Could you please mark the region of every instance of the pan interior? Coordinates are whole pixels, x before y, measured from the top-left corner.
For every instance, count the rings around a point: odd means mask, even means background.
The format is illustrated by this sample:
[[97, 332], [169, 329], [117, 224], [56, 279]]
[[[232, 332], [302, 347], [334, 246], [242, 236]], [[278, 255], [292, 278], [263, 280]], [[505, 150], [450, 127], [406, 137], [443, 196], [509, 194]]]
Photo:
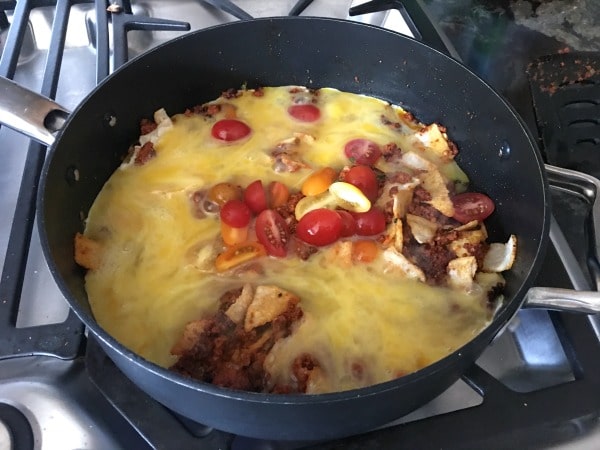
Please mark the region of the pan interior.
[[[233, 23], [193, 33], [166, 44], [132, 61], [102, 83], [74, 112], [49, 157], [43, 176], [39, 210], [42, 241], [52, 271], [72, 307], [96, 333], [104, 333], [92, 317], [84, 287], [83, 272], [73, 261], [73, 235], [84, 228], [82, 223], [95, 197], [139, 133], [139, 119], [162, 107], [172, 114], [212, 99], [228, 88], [288, 85], [293, 84], [315, 87], [331, 87], [381, 98], [403, 106], [424, 122], [442, 123], [461, 152], [457, 160], [471, 180], [473, 190], [484, 192], [494, 199], [498, 209], [489, 220], [490, 238], [495, 241], [505, 240], [508, 233], [516, 234], [520, 242], [515, 267], [507, 275], [506, 306], [493, 326], [483, 333], [482, 341], [487, 341], [517, 308], [539, 265], [540, 254], [547, 237], [548, 200], [541, 160], [530, 137], [513, 111], [492, 89], [458, 63], [412, 39], [387, 31], [340, 20], [305, 18], [279, 18]], [[76, 182], [66, 174], [78, 169], [79, 178]], [[250, 50], [240, 42], [252, 42]], [[109, 337], [103, 336], [115, 346], [120, 346]]]

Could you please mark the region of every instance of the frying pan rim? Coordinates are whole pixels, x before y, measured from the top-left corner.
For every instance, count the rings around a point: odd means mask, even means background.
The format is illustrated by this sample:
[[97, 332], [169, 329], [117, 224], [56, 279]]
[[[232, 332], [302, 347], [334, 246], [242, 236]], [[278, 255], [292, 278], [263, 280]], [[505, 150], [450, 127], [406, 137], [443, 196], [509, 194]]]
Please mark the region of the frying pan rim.
[[[104, 79], [74, 108], [50, 149], [46, 158], [40, 178], [40, 187], [37, 193], [37, 220], [42, 248], [51, 273], [69, 305], [84, 324], [93, 331], [95, 337], [139, 367], [171, 382], [211, 395], [259, 403], [286, 404], [313, 404], [332, 403], [359, 396], [363, 397], [381, 394], [424, 379], [454, 363], [454, 361], [485, 336], [491, 340], [518, 311], [524, 301], [526, 293], [540, 269], [549, 236], [550, 200], [548, 184], [541, 156], [536, 141], [521, 117], [502, 95], [461, 62], [411, 37], [375, 26], [345, 19], [303, 16], [292, 17], [284, 16], [263, 18], [225, 23], [187, 33], [163, 43], [133, 58]], [[71, 122], [89, 100], [103, 90], [106, 84], [133, 65], [140, 65], [147, 56], [198, 34], [203, 34], [224, 27], [242, 27], [249, 23], [266, 22], [285, 22], [287, 21], [307, 21], [325, 24], [335, 22], [352, 26], [369, 28], [381, 33], [393, 34], [397, 38], [410, 40], [427, 50], [455, 64], [485, 85], [491, 93], [499, 99], [517, 121], [528, 140], [540, 169], [541, 181], [543, 185], [544, 217], [536, 254], [533, 261], [519, 288], [510, 299], [505, 299], [504, 304], [494, 316], [488, 325], [464, 345], [436, 362], [405, 376], [362, 388], [323, 394], [277, 394], [259, 393], [225, 388], [180, 375], [146, 359], [126, 347], [118, 341], [101, 326], [92, 315], [87, 313], [71, 293], [58, 269], [57, 264], [51, 256], [50, 248], [45, 223], [45, 196], [49, 167], [64, 135], [69, 130]]]

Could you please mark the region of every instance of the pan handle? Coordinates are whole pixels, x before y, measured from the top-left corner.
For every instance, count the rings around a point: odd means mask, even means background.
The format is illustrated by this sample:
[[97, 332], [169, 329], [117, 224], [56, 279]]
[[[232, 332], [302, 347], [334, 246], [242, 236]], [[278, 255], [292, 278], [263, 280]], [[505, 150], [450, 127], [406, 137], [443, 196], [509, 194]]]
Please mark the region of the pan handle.
[[539, 308], [572, 312], [579, 312], [589, 314], [593, 314], [600, 313], [600, 292], [594, 291], [581, 291], [557, 288], [539, 287], [534, 287], [529, 289], [523, 306], [527, 308]]
[[558, 167], [546, 164], [545, 167], [550, 184], [554, 188], [585, 199], [591, 206], [587, 224], [589, 227], [589, 248], [588, 267], [596, 285], [596, 289], [600, 290], [600, 202], [598, 198], [600, 195], [600, 180], [588, 174], [568, 169]]
[[11, 80], [0, 76], [0, 123], [20, 132], [41, 143], [49, 146], [54, 143], [57, 132], [61, 129], [69, 115], [69, 111], [52, 100], [19, 85]]
[[[591, 203], [591, 210], [589, 219], [592, 227], [590, 233], [592, 237], [590, 245], [592, 259], [598, 260], [598, 250], [600, 246], [600, 204], [597, 200], [600, 193], [600, 181], [591, 175], [546, 164], [545, 167], [551, 187], [585, 198]], [[534, 287], [528, 290], [523, 307], [531, 308], [542, 308], [546, 309], [594, 314], [600, 313], [600, 292], [588, 290], [577, 290], [543, 287]], [[597, 284], [600, 278], [593, 265], [588, 264]]]

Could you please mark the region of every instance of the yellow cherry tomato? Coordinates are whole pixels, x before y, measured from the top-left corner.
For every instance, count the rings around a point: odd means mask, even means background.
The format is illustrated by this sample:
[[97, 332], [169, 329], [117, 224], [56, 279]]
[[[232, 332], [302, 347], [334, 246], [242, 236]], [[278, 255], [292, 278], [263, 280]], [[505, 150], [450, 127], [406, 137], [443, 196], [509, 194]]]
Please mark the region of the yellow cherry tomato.
[[330, 185], [328, 190], [337, 200], [337, 207], [353, 212], [361, 213], [362, 212], [367, 212], [371, 207], [371, 203], [370, 201], [359, 188], [349, 183], [343, 182], [335, 182]]
[[327, 190], [319, 194], [305, 197], [300, 200], [297, 204], [294, 211], [296, 219], [299, 221], [304, 215], [313, 210], [322, 208], [333, 209], [340, 208], [352, 212], [367, 212], [371, 207], [371, 202], [362, 192], [358, 187], [345, 182], [333, 182]]
[[337, 172], [333, 169], [329, 167], [324, 167], [312, 173], [302, 184], [301, 191], [305, 196], [314, 196], [325, 192], [337, 177]]

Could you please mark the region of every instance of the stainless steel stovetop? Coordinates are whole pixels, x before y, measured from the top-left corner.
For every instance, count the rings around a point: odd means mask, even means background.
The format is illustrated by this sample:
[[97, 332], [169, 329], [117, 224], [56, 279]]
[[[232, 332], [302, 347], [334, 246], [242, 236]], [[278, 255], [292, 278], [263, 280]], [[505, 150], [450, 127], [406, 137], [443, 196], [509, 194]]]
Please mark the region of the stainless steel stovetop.
[[[66, 361], [51, 357], [32, 356], [0, 360], [0, 401], [16, 407], [28, 418], [32, 426], [35, 449], [75, 448], [80, 449], [137, 448], [146, 444], [89, 380], [83, 357]], [[561, 344], [549, 313], [541, 310], [524, 310], [517, 315], [507, 328], [490, 346], [478, 361], [478, 365], [513, 391], [531, 392], [574, 380], [576, 376]], [[96, 85], [95, 4], [72, 2], [57, 97], [59, 103], [71, 109]], [[34, 228], [22, 289], [17, 326], [23, 328], [64, 321], [69, 308], [50, 275], [40, 248], [38, 235]], [[11, 228], [23, 226], [13, 222], [29, 140], [5, 127], [0, 130], [0, 256], [6, 256]], [[14, 79], [25, 86], [39, 90], [49, 44], [55, 6], [33, 8]], [[180, 0], [174, 1], [146, 0], [133, 3], [133, 13], [187, 22], [193, 30], [237, 19], [208, 5], [210, 1]], [[397, 422], [404, 423], [478, 405], [483, 398], [461, 380], [434, 401]], [[591, 283], [568, 246], [562, 231], [555, 223], [550, 234], [558, 252], [551, 251], [548, 264], [560, 265], [559, 260], [567, 261], [568, 269], [559, 270], [561, 284], [572, 284], [579, 289], [591, 289]], [[600, 424], [596, 416], [582, 425], [578, 431], [566, 430], [567, 440], [556, 443], [556, 447], [574, 449], [600, 448]], [[179, 31], [131, 31], [128, 35], [130, 58], [183, 33]], [[286, 15], [294, 4], [295, 0], [236, 0], [236, 4], [255, 17]], [[315, 0], [302, 15], [348, 18], [348, 7], [361, 3], [347, 0]], [[412, 35], [401, 14], [395, 10], [350, 18]], [[276, 444], [236, 438], [232, 448], [281, 448]], [[12, 437], [0, 421], [0, 448], [11, 448]], [[0, 30], [0, 52], [8, 39], [9, 29]], [[9, 22], [14, 16], [8, 7]]]

